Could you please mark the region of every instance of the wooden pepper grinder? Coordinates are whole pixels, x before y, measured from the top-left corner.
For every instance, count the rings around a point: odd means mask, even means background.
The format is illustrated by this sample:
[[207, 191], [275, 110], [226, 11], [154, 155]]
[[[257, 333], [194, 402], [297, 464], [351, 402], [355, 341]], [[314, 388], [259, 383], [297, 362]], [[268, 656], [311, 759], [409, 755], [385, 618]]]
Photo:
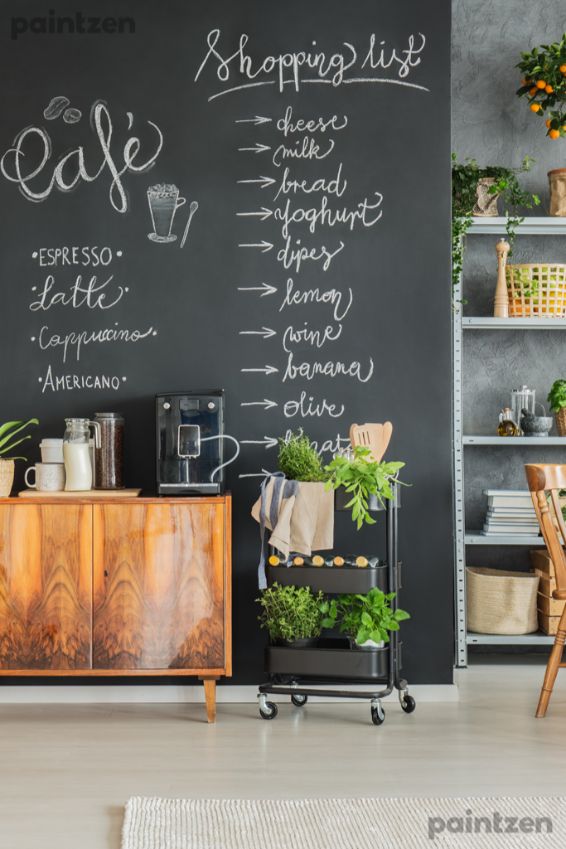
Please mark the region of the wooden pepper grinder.
[[496, 244], [496, 250], [498, 261], [498, 274], [494, 302], [494, 317], [501, 318], [508, 318], [509, 314], [508, 297], [506, 275], [506, 269], [507, 257], [510, 250], [510, 244], [503, 238]]

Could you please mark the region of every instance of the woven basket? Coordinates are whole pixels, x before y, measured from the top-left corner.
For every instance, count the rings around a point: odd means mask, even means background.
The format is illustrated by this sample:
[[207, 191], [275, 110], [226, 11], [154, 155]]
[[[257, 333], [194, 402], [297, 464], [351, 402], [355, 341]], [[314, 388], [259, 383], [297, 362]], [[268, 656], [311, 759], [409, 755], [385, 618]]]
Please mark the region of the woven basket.
[[557, 412], [555, 414], [555, 418], [557, 430], [560, 436], [566, 436], [566, 408], [562, 408]]
[[507, 264], [506, 269], [506, 276], [510, 317], [551, 317], [562, 318], [566, 316], [566, 264]]
[[0, 497], [7, 497], [10, 495], [12, 488], [14, 479], [15, 465], [14, 460], [8, 459], [0, 459]]
[[479, 633], [509, 635], [527, 634], [538, 630], [537, 605], [537, 596], [539, 576], [531, 573], [506, 571], [486, 568], [470, 567], [466, 569], [467, 575], [467, 612], [468, 626], [470, 630]]

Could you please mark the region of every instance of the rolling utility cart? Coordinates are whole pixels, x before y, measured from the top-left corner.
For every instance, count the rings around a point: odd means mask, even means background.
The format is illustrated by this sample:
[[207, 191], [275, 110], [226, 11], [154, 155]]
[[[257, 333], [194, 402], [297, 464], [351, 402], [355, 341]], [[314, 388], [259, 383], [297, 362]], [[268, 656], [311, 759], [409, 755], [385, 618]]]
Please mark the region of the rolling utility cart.
[[[266, 670], [271, 680], [259, 686], [259, 714], [265, 720], [275, 719], [278, 712], [277, 704], [269, 700], [267, 696], [288, 695], [295, 706], [303, 707], [311, 696], [366, 699], [370, 701], [372, 722], [376, 725], [384, 723], [385, 715], [381, 700], [397, 689], [403, 712], [412, 713], [416, 706], [414, 698], [409, 694], [407, 682], [401, 677], [401, 644], [398, 632], [391, 632], [389, 643], [378, 649], [350, 649], [348, 640], [337, 637], [319, 639], [315, 647], [267, 646], [265, 656]], [[386, 592], [398, 592], [401, 586], [398, 552], [398, 487], [395, 487], [394, 498], [386, 503], [386, 545], [387, 559], [374, 567], [359, 568], [314, 566], [292, 567], [268, 567], [268, 584], [276, 582], [282, 585], [309, 586], [315, 591], [321, 590], [328, 594], [365, 593], [376, 587]], [[376, 688], [361, 692], [344, 689], [338, 685], [349, 684], [373, 684]], [[317, 682], [334, 683], [333, 687], [313, 688]], [[397, 609], [398, 601], [397, 594], [391, 603], [393, 609]]]

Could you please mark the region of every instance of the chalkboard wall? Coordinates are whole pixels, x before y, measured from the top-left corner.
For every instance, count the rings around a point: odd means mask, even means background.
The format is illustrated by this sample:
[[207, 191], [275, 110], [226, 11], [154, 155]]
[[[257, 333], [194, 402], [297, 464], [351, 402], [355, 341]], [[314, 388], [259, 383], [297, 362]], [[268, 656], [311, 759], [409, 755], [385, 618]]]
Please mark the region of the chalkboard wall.
[[[124, 413], [127, 425], [126, 484], [154, 488], [154, 394], [220, 386], [226, 390], [226, 431], [242, 441], [241, 457], [227, 472], [234, 499], [234, 639], [236, 683], [256, 682], [261, 676], [263, 637], [256, 626], [258, 528], [248, 514], [265, 470], [276, 470], [275, 438], [290, 429], [304, 428], [328, 457], [346, 439], [350, 422], [393, 420], [395, 430], [388, 458], [405, 460], [401, 539], [404, 579], [403, 604], [414, 616], [404, 629], [404, 668], [411, 682], [451, 682], [453, 641], [450, 398], [450, 192], [449, 107], [450, 7], [449, 0], [381, 2], [366, 0], [269, 0], [148, 0], [49, 4], [16, 0], [3, 4], [0, 61], [1, 152], [0, 203], [2, 214], [0, 341], [2, 368], [0, 419], [39, 416], [41, 436], [62, 436], [63, 419], [110, 408]], [[354, 532], [347, 516], [340, 515], [335, 546], [342, 552], [379, 553], [384, 528]]]

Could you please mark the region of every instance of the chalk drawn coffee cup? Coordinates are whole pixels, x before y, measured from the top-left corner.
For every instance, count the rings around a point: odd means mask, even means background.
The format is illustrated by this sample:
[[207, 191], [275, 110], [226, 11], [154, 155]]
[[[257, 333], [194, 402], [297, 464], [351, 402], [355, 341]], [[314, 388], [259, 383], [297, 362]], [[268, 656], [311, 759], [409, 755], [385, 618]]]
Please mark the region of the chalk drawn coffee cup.
[[175, 241], [177, 237], [171, 231], [176, 210], [187, 202], [185, 197], [179, 197], [179, 189], [173, 184], [158, 184], [148, 188], [147, 193], [148, 200], [154, 231], [148, 235], [149, 240], [160, 243], [167, 243]]
[[[27, 487], [31, 489], [35, 489], [39, 491], [50, 492], [60, 491], [64, 490], [65, 484], [65, 471], [64, 464], [60, 463], [39, 463], [28, 468], [25, 473], [24, 478]], [[36, 480], [32, 483], [28, 477], [33, 471]]]

